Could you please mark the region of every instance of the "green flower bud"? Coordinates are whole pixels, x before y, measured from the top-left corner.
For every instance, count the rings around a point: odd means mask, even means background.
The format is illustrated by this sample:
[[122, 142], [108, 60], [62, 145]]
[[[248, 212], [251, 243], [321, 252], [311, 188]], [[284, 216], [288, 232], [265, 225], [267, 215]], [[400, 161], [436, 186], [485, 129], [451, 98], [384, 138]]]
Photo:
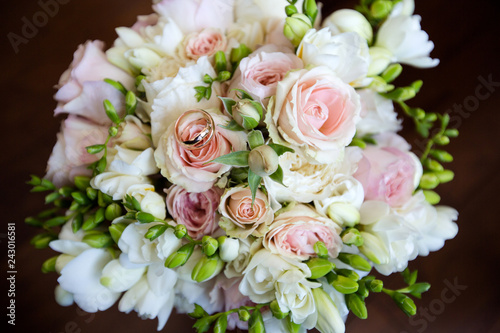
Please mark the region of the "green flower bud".
[[337, 30], [341, 33], [348, 32], [354, 32], [358, 33], [361, 37], [367, 40], [368, 44], [371, 44], [373, 39], [373, 30], [371, 25], [364, 15], [357, 11], [352, 9], [341, 9], [336, 11], [325, 19], [322, 26], [332, 28], [333, 31]]
[[74, 233], [78, 232], [81, 228], [83, 224], [83, 215], [82, 213], [78, 213], [72, 221], [71, 224], [73, 233]]
[[456, 129], [447, 129], [446, 131], [445, 129], [444, 135], [445, 135], [449, 137], [454, 138], [458, 136], [459, 135], [459, 131]]
[[298, 13], [298, 8], [297, 10], [296, 6], [292, 5], [287, 5], [285, 8], [285, 12], [287, 16], [292, 16], [294, 14]]
[[354, 281], [358, 281], [360, 278], [358, 274], [355, 271], [347, 269], [337, 269], [336, 272], [338, 274], [344, 276], [353, 280]]
[[219, 245], [217, 241], [213, 238], [211, 236], [205, 235], [202, 239], [202, 249], [204, 253], [208, 256], [212, 256], [217, 250]]
[[230, 238], [229, 238], [225, 236], [221, 236], [217, 240], [219, 244], [219, 254], [222, 261], [226, 262], [230, 262], [234, 260], [238, 257], [240, 244], [238, 239]]
[[223, 314], [219, 316], [215, 322], [214, 328], [213, 329], [213, 333], [225, 333], [227, 328], [227, 314]]
[[74, 178], [74, 183], [77, 188], [81, 191], [85, 191], [90, 185], [90, 177], [84, 176], [77, 176], [75, 177]]
[[263, 115], [263, 110], [261, 104], [258, 102], [245, 99], [238, 102], [233, 106], [232, 111], [232, 117], [239, 125], [248, 130], [250, 130], [258, 126], [261, 119]]
[[106, 220], [111, 221], [121, 216], [122, 214], [122, 208], [119, 204], [115, 203], [111, 203], [107, 208], [106, 206], [105, 215]]
[[395, 292], [392, 296], [392, 298], [398, 306], [404, 312], [409, 316], [411, 316], [415, 315], [417, 310], [414, 301], [409, 297], [401, 293]]
[[54, 256], [54, 257], [48, 259], [42, 264], [42, 268], [41, 269], [43, 273], [55, 272], [55, 267], [58, 256]]
[[112, 197], [100, 191], [98, 191], [98, 195], [97, 197], [98, 201], [98, 205], [101, 207], [105, 207], [112, 203], [113, 203], [113, 201]]
[[328, 294], [320, 287], [312, 289], [312, 291], [318, 314], [318, 320], [317, 318], [316, 328], [321, 332], [345, 332], [345, 325], [337, 307]]
[[314, 23], [318, 13], [318, 9], [317, 7], [316, 0], [305, 0], [303, 3], [303, 13], [310, 17], [312, 23]]
[[381, 76], [387, 83], [391, 83], [392, 82], [402, 73], [403, 67], [399, 64], [392, 64], [383, 72]]
[[281, 309], [277, 301], [278, 300], [273, 300], [270, 304], [270, 306], [269, 306], [274, 317], [278, 319], [279, 320], [284, 319], [288, 314], [288, 312], [284, 313]]
[[72, 192], [71, 195], [75, 202], [82, 206], [87, 205], [91, 202], [90, 201], [88, 197], [84, 194], [81, 192]]
[[383, 281], [376, 279], [374, 279], [368, 283], [368, 289], [373, 292], [381, 292], [383, 288]]
[[152, 214], [144, 212], [138, 212], [135, 217], [140, 223], [150, 223], [155, 221], [156, 219]]
[[317, 241], [314, 245], [313, 249], [318, 256], [318, 257], [322, 258], [327, 259], [329, 255], [328, 254], [328, 250], [325, 244], [321, 241]]
[[244, 44], [241, 44], [237, 47], [232, 49], [231, 52], [230, 59], [231, 57], [231, 63], [235, 64], [237, 66], [241, 60], [249, 55], [252, 51]]
[[56, 239], [56, 236], [46, 233], [42, 234], [40, 234], [31, 239], [30, 243], [36, 248], [39, 249], [46, 248], [52, 240]]
[[322, 277], [329, 273], [335, 266], [334, 264], [327, 259], [317, 258], [313, 258], [306, 262], [306, 263], [309, 268], [311, 272], [311, 276], [308, 278], [313, 279], [317, 279]]
[[263, 319], [260, 310], [254, 310], [251, 315], [249, 321], [248, 328], [248, 332], [251, 333], [263, 333], [265, 332], [265, 328]]
[[333, 281], [332, 281], [331, 285], [338, 291], [341, 293], [346, 294], [350, 294], [354, 293], [358, 290], [359, 286], [359, 284], [355, 281], [351, 279], [341, 275], [337, 275], [337, 279]]
[[439, 179], [435, 173], [431, 172], [426, 172], [421, 177], [419, 186], [423, 189], [432, 189], [436, 188], [439, 184]]
[[250, 312], [246, 309], [242, 307], [238, 309], [238, 316], [241, 321], [247, 322], [250, 318]]
[[441, 162], [452, 162], [453, 160], [453, 156], [447, 152], [443, 150], [440, 150], [434, 149], [430, 151], [430, 155], [434, 157], [437, 160]]
[[203, 256], [193, 269], [191, 276], [191, 279], [197, 282], [201, 282], [206, 281], [210, 279], [219, 274], [222, 270], [224, 266], [224, 262], [221, 260], [217, 254], [210, 257]]
[[370, 233], [366, 232], [361, 232], [361, 237], [362, 235], [364, 241], [363, 246], [359, 247], [359, 249], [368, 259], [372, 261], [376, 264], [384, 264], [389, 262], [389, 255], [388, 250], [382, 241], [376, 236]]
[[182, 239], [187, 233], [187, 229], [185, 225], [179, 224], [175, 226], [174, 234], [178, 239]]
[[112, 224], [108, 229], [111, 236], [114, 242], [117, 244], [123, 232], [127, 226], [127, 224], [123, 223], [115, 223], [117, 224]]
[[341, 226], [345, 226], [352, 227], [359, 223], [360, 219], [360, 214], [358, 209], [352, 205], [347, 203], [336, 202], [330, 205], [327, 210], [327, 215], [335, 222]]
[[444, 167], [438, 162], [434, 160], [428, 158], [423, 161], [423, 166], [428, 169], [432, 171], [443, 171], [444, 169]]
[[358, 283], [359, 287], [357, 293], [362, 299], [364, 299], [369, 296], [369, 292], [368, 288], [367, 288], [365, 283]]
[[215, 54], [214, 58], [215, 64], [215, 68], [217, 73], [228, 70], [227, 69], [227, 62], [225, 54], [223, 51], [217, 51]]
[[435, 192], [430, 190], [424, 190], [423, 193], [427, 202], [428, 202], [432, 205], [438, 204], [439, 203], [441, 199], [439, 195]]
[[350, 294], [345, 296], [346, 304], [349, 310], [354, 314], [361, 319], [366, 319], [367, 317], [367, 310], [365, 302], [360, 298], [360, 296], [354, 293], [355, 294]]
[[440, 183], [444, 183], [449, 182], [454, 179], [454, 172], [450, 170], [444, 170], [440, 171], [436, 171], [435, 174], [438, 178]]
[[168, 228], [166, 225], [162, 224], [157, 224], [159, 225], [155, 225], [149, 228], [144, 237], [149, 240], [152, 241], [154, 240], [163, 234]]
[[303, 38], [308, 31], [313, 28], [310, 20], [305, 14], [296, 13], [291, 16], [286, 18], [284, 29], [284, 34], [292, 43], [296, 48], [300, 44]]
[[272, 175], [278, 169], [279, 165], [279, 158], [276, 152], [272, 148], [267, 145], [262, 145], [252, 150], [249, 154], [248, 159], [248, 163], [251, 170], [260, 177], [264, 177]]
[[165, 267], [170, 268], [175, 268], [184, 265], [192, 255], [195, 245], [194, 243], [189, 243], [184, 245], [175, 252], [170, 255], [166, 260], [165, 263]]
[[441, 136], [434, 139], [434, 142], [439, 145], [447, 145], [451, 142], [450, 141], [449, 137], [445, 136]]
[[382, 19], [388, 16], [390, 13], [393, 7], [393, 2], [388, 0], [376, 0], [371, 6], [370, 11], [372, 16], [377, 19]]
[[97, 232], [91, 232], [93, 233], [89, 233], [83, 237], [82, 241], [87, 244], [95, 248], [104, 248], [109, 247], [113, 244], [113, 240], [110, 234], [109, 233]]
[[359, 255], [347, 253], [340, 253], [338, 257], [339, 260], [348, 265], [349, 265], [355, 269], [369, 272], [372, 268], [368, 261], [367, 261]]
[[343, 243], [347, 245], [362, 246], [363, 244], [363, 239], [359, 230], [355, 228], [347, 228], [341, 235]]

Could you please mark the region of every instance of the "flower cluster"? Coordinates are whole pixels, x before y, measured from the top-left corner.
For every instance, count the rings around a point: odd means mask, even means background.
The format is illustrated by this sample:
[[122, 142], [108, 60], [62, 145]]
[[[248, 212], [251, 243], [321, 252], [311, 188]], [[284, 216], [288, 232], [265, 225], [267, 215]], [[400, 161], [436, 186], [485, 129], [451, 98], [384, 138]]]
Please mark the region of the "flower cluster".
[[[363, 0], [357, 10], [339, 9], [322, 21], [315, 0], [162, 0], [153, 4], [154, 14], [139, 17], [131, 28], [117, 27], [118, 39], [106, 52], [101, 41], [89, 41], [79, 47], [68, 70], [60, 77], [55, 114], [66, 114], [44, 178], [32, 177], [34, 192], [49, 191], [45, 201], [55, 207], [26, 221], [45, 230], [31, 241], [38, 248], [49, 246], [60, 254], [44, 262], [43, 270], [59, 273], [56, 299], [63, 307], [74, 303], [87, 312], [104, 311], [117, 302], [120, 312], [136, 311], [141, 318], [158, 318], [158, 331], [163, 329], [173, 309], [198, 319], [194, 327], [200, 332], [239, 329], [255, 332], [299, 332], [314, 328], [322, 332], [345, 332], [344, 323], [349, 312], [366, 319], [365, 299], [371, 293], [385, 292], [409, 316], [417, 311], [409, 294], [418, 297], [430, 287], [406, 269], [409, 261], [439, 249], [458, 232], [455, 209], [439, 205], [435, 186], [453, 179], [453, 173], [442, 166], [453, 158], [441, 148], [458, 132], [448, 128], [449, 117], [406, 105], [422, 86], [421, 80], [400, 88], [393, 84], [405, 65], [427, 68], [436, 66], [439, 61], [428, 56], [434, 46], [419, 24], [412, 0], [394, 1]], [[410, 144], [397, 134], [402, 125], [393, 105], [397, 104], [428, 143], [420, 158], [411, 152]], [[395, 290], [384, 287], [382, 281], [368, 274], [373, 268], [383, 276], [402, 271], [407, 287]]]

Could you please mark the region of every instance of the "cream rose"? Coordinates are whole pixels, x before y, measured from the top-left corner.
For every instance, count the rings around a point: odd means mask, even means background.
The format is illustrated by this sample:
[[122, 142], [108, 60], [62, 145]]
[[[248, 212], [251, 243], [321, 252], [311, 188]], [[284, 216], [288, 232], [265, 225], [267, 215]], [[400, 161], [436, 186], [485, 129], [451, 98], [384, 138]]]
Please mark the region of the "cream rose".
[[315, 255], [314, 246], [316, 242], [320, 241], [325, 244], [329, 252], [330, 257], [336, 258], [342, 246], [342, 242], [339, 235], [342, 230], [334, 222], [327, 218], [318, 214], [310, 205], [296, 204], [277, 216], [265, 236], [263, 242], [263, 246], [271, 252], [282, 256], [300, 260], [306, 260]]
[[174, 185], [167, 190], [167, 207], [170, 214], [177, 224], [181, 224], [186, 226], [189, 235], [195, 239], [199, 239], [205, 235], [211, 235], [218, 227], [217, 223], [219, 219], [217, 212], [217, 208], [219, 204], [222, 190], [214, 187], [204, 192], [196, 193], [191, 193], [185, 190], [183, 187]]
[[203, 56], [207, 56], [209, 57], [213, 55], [218, 51], [225, 51], [227, 46], [227, 40], [225, 36], [217, 29], [207, 28], [198, 33], [197, 32], [189, 34], [185, 39], [183, 45], [183, 51], [186, 57], [190, 59], [196, 60]]
[[222, 218], [219, 224], [226, 232], [230, 236], [244, 239], [250, 235], [261, 237], [267, 230], [267, 226], [274, 220], [274, 212], [270, 206], [269, 200], [263, 192], [258, 190], [254, 201], [252, 204], [252, 196], [249, 186], [240, 185], [227, 189], [221, 199], [219, 208]]
[[278, 85], [276, 96], [271, 99], [265, 121], [268, 127], [270, 136], [274, 142], [287, 145], [302, 152], [310, 159], [318, 163], [332, 163], [341, 158], [344, 147], [348, 145], [354, 136], [360, 111], [360, 104], [359, 97], [353, 88], [338, 78], [329, 68], [320, 66], [309, 70], [301, 70], [289, 73]]
[[[215, 183], [222, 174], [230, 170], [230, 166], [214, 163], [207, 163], [217, 158], [233, 151], [246, 150], [246, 134], [242, 132], [237, 132], [223, 129], [218, 125], [226, 125], [229, 121], [229, 117], [212, 112], [211, 115], [214, 120], [215, 126], [215, 132], [210, 142], [203, 149], [190, 150], [183, 148], [176, 140], [174, 131], [176, 130], [174, 122], [170, 125], [164, 135], [160, 138], [155, 155], [156, 163], [161, 170], [161, 174], [174, 184], [182, 186], [189, 192], [203, 192], [209, 190]], [[191, 113], [184, 118], [185, 120], [177, 130], [184, 135], [183, 140], [191, 140], [199, 134], [206, 126], [207, 120], [200, 117], [199, 113]]]

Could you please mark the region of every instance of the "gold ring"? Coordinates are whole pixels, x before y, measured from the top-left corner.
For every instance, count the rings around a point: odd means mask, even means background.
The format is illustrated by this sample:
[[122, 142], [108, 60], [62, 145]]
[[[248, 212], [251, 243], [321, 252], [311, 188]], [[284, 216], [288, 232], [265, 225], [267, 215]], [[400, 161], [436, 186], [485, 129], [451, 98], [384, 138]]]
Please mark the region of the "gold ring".
[[[211, 140], [215, 132], [215, 125], [214, 121], [212, 117], [207, 111], [201, 110], [190, 110], [183, 113], [177, 120], [174, 126], [175, 139], [183, 148], [189, 150], [193, 150], [200, 149], [206, 146]], [[201, 117], [195, 120], [206, 119], [206, 125], [195, 137], [188, 140], [183, 140], [183, 135], [185, 131], [186, 127], [181, 131], [179, 131], [179, 127], [186, 121], [186, 117], [192, 114], [196, 114], [197, 113], [201, 114]]]

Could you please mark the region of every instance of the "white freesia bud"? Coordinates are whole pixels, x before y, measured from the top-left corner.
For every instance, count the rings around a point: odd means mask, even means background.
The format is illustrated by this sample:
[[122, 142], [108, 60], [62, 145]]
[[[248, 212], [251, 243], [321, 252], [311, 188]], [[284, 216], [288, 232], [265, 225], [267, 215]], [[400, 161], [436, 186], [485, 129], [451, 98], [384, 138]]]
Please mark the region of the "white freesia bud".
[[230, 262], [234, 260], [238, 257], [239, 253], [239, 246], [240, 248], [239, 240], [237, 239], [225, 237], [221, 237], [220, 239], [219, 237], [219, 254], [222, 261], [226, 262]]
[[389, 263], [390, 259], [388, 251], [383, 241], [378, 237], [370, 233], [366, 232], [361, 232], [361, 235], [364, 241], [363, 245], [359, 248], [362, 253], [370, 260], [377, 264], [385, 264]]
[[286, 21], [283, 32], [286, 37], [291, 41], [294, 46], [298, 46], [304, 36], [312, 27], [310, 19], [304, 14], [296, 13], [291, 16], [286, 18]]
[[248, 162], [250, 169], [256, 174], [262, 177], [265, 177], [271, 175], [278, 169], [279, 163], [279, 158], [276, 152], [270, 147], [266, 145], [262, 145], [252, 150], [249, 155]]
[[138, 69], [147, 68], [151, 68], [156, 66], [161, 62], [161, 57], [155, 52], [147, 48], [141, 47], [143, 48], [132, 49], [125, 52], [125, 56], [132, 65]]
[[370, 24], [366, 18], [359, 12], [355, 10], [349, 9], [342, 9], [336, 11], [326, 18], [323, 23], [323, 27], [327, 27], [331, 29], [334, 34], [339, 34], [345, 32], [354, 32], [358, 33], [361, 37], [367, 40], [370, 45], [373, 38], [373, 30]]
[[160, 219], [165, 219], [166, 215], [166, 204], [164, 199], [160, 194], [156, 193], [153, 185], [145, 184], [137, 184], [129, 187], [126, 194], [134, 198], [140, 203], [142, 211], [149, 213], [156, 217]]
[[369, 48], [369, 52], [371, 60], [368, 70], [368, 76], [374, 76], [379, 74], [384, 71], [387, 67], [392, 61], [393, 56], [392, 52], [383, 47], [374, 46]]
[[130, 48], [134, 48], [142, 46], [145, 42], [145, 41], [137, 32], [130, 28], [124, 27], [119, 27], [115, 29], [115, 30], [121, 40], [124, 44]]
[[58, 274], [60, 274], [62, 270], [71, 260], [75, 258], [76, 257], [71, 255], [65, 254], [60, 254], [56, 260], [55, 269]]
[[132, 269], [128, 269], [121, 265], [119, 259], [115, 259], [111, 261], [104, 267], [100, 281], [102, 285], [115, 292], [121, 292], [125, 291], [129, 289], [138, 282], [143, 275], [146, 270], [146, 267], [141, 267]]
[[334, 333], [341, 332], [345, 332], [345, 325], [337, 307], [329, 295], [321, 287], [312, 289], [312, 291], [318, 314], [317, 322], [315, 328], [324, 333], [329, 332]]
[[360, 219], [360, 214], [358, 209], [354, 206], [352, 204], [339, 202], [335, 202], [330, 205], [327, 210], [327, 215], [335, 222], [341, 226], [352, 227], [359, 223]]
[[57, 303], [61, 306], [65, 307], [70, 306], [74, 303], [74, 299], [73, 294], [65, 290], [59, 285], [57, 285], [54, 291], [55, 299]]

